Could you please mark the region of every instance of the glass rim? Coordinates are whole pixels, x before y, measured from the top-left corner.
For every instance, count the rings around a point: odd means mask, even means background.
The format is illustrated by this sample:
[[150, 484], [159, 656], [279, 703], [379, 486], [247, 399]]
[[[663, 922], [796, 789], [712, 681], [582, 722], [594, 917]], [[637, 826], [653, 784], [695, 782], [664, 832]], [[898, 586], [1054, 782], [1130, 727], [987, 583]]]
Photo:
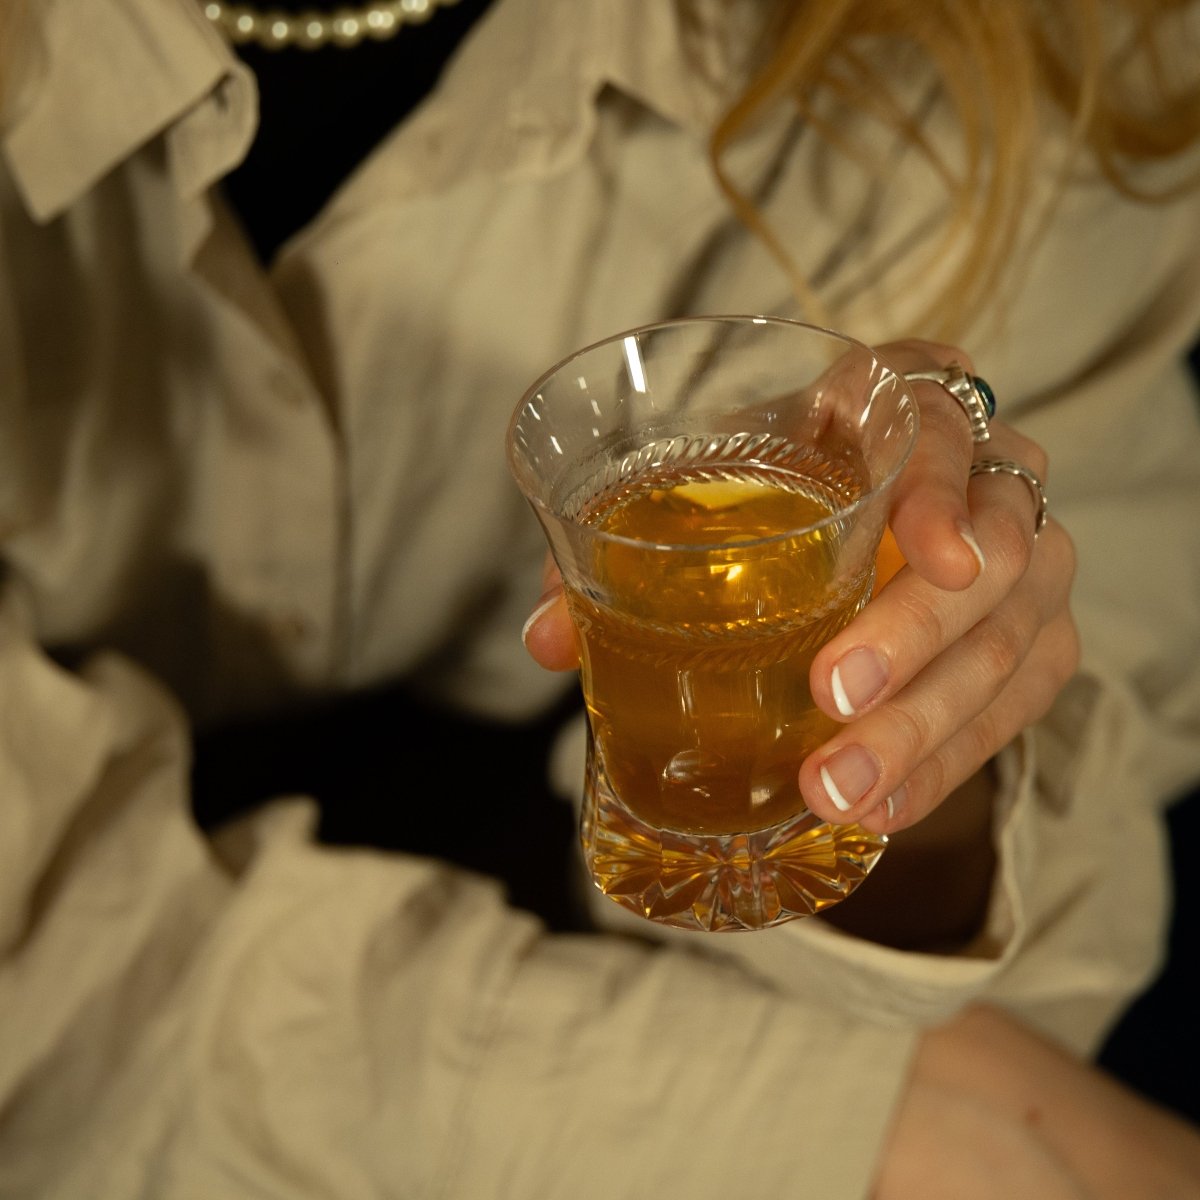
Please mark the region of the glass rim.
[[913, 423], [908, 445], [888, 473], [849, 504], [838, 507], [819, 520], [737, 543], [738, 548], [753, 548], [768, 545], [818, 531], [854, 516], [893, 484], [911, 460], [920, 430], [920, 411], [910, 383], [888, 358], [866, 343], [836, 329], [792, 318], [764, 314], [730, 313], [670, 318], [638, 325], [610, 334], [573, 351], [542, 372], [526, 389], [516, 403], [505, 434], [506, 459], [523, 495], [538, 513], [559, 524], [583, 531], [599, 540], [642, 550], [704, 553], [731, 547], [728, 542], [696, 543], [665, 543], [608, 532], [585, 520], [557, 511], [539, 497], [530, 495], [521, 484], [522, 473], [517, 467], [514, 436], [521, 416], [534, 396], [574, 361], [592, 352], [637, 335], [686, 326], [749, 325], [800, 329], [828, 337], [851, 349], [865, 352], [895, 378], [909, 404]]

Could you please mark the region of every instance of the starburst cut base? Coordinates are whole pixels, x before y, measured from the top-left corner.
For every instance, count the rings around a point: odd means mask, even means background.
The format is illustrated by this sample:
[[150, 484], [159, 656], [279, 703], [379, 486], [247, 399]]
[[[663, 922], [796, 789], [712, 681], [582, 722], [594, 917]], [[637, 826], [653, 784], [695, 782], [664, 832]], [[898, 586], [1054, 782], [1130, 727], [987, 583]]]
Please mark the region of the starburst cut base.
[[601, 768], [593, 766], [589, 774], [581, 825], [584, 856], [597, 888], [618, 904], [656, 923], [692, 931], [725, 932], [764, 929], [800, 917], [816, 914], [846, 898], [867, 876], [887, 845], [887, 836], [870, 833], [856, 825], [830, 825], [806, 811], [766, 830], [724, 835], [678, 832], [651, 827], [631, 813], [612, 792]]

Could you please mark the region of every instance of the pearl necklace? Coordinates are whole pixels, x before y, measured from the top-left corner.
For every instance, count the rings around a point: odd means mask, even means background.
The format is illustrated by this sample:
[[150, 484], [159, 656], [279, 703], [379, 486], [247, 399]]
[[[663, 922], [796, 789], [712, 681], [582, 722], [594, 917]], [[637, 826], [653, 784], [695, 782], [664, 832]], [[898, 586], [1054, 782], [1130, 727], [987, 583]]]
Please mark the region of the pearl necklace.
[[313, 50], [330, 44], [349, 49], [367, 39], [382, 41], [395, 36], [403, 26], [424, 23], [441, 7], [455, 4], [459, 0], [381, 0], [355, 9], [343, 8], [327, 15], [314, 10], [294, 15], [279, 10], [262, 11], [245, 4], [228, 3], [223, 0], [205, 0], [202, 7], [206, 17], [233, 42], [239, 44], [254, 43], [263, 48], [273, 50], [294, 47]]

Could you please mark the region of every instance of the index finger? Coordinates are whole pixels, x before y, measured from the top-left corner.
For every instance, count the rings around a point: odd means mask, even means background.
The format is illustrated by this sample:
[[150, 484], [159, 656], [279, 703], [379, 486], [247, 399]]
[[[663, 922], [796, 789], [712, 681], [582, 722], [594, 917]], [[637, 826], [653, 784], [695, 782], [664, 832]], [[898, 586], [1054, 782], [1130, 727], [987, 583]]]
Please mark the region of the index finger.
[[555, 671], [576, 670], [580, 663], [574, 629], [568, 610], [560, 573], [551, 555], [547, 553], [543, 569], [542, 581], [543, 593], [522, 628], [522, 639], [530, 655], [544, 668]]
[[[889, 521], [900, 549], [910, 566], [926, 581], [944, 590], [959, 591], [969, 586], [979, 575], [983, 562], [970, 517], [966, 492], [974, 448], [970, 423], [956, 400], [937, 381], [910, 381], [919, 408], [921, 430], [909, 464], [897, 482]], [[950, 346], [913, 339], [881, 346], [878, 351], [899, 373], [925, 372], [959, 364], [970, 373], [972, 365], [967, 355]]]

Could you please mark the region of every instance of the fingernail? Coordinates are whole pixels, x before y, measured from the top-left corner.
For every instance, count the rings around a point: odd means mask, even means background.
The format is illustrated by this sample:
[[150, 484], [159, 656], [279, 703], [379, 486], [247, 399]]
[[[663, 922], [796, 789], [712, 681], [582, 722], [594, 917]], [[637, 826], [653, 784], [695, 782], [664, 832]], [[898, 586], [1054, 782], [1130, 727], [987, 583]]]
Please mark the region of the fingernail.
[[841, 812], [847, 811], [865, 795], [877, 782], [881, 772], [880, 765], [874, 754], [859, 746], [850, 746], [835, 753], [819, 770], [821, 781], [830, 799]]
[[849, 652], [840, 659], [831, 671], [831, 688], [835, 703], [840, 714], [847, 717], [853, 716], [875, 696], [887, 681], [887, 670], [885, 661], [870, 647], [860, 647]]
[[972, 526], [965, 521], [958, 524], [960, 536], [972, 552], [978, 563], [978, 570], [981, 574], [986, 565], [985, 558], [976, 538]]
[[904, 811], [907, 799], [907, 785], [902, 783], [886, 798], [885, 807], [889, 820], [893, 820]]
[[527, 644], [528, 635], [533, 626], [553, 607], [561, 595], [561, 590], [555, 589], [542, 598], [527, 619], [522, 628], [521, 636], [523, 642]]

